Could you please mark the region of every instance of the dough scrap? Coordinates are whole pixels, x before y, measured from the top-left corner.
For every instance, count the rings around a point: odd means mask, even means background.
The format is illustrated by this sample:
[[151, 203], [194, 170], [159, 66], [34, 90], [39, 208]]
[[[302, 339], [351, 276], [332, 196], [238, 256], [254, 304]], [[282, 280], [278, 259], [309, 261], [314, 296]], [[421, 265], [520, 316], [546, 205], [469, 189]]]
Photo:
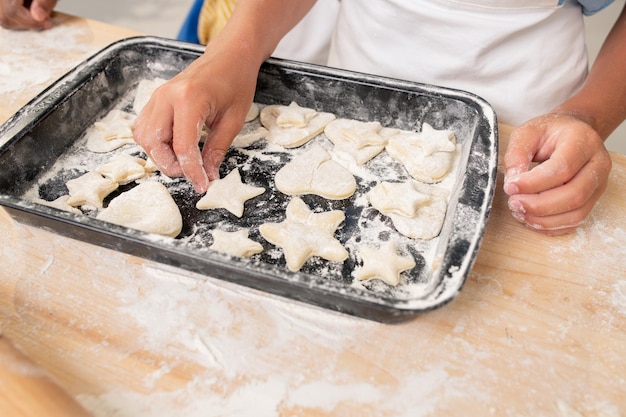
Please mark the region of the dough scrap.
[[209, 249], [222, 253], [238, 257], [248, 257], [263, 252], [263, 245], [248, 238], [249, 230], [248, 228], [230, 232], [216, 229], [212, 233], [214, 241]]
[[203, 210], [218, 208], [223, 208], [240, 218], [243, 214], [245, 202], [250, 199], [266, 192], [264, 187], [256, 187], [242, 183], [240, 174], [237, 168], [230, 172], [227, 176], [221, 179], [215, 180], [210, 183], [206, 193], [196, 204], [196, 208]]
[[357, 164], [362, 165], [383, 151], [388, 141], [389, 137], [399, 132], [399, 129], [383, 128], [379, 122], [365, 122], [349, 119], [337, 119], [332, 121], [325, 127], [324, 132], [328, 138], [335, 146], [334, 152], [341, 152], [346, 154], [352, 158]]
[[299, 270], [305, 262], [313, 256], [318, 256], [330, 261], [340, 262], [345, 260], [348, 256], [348, 252], [337, 239], [333, 236], [336, 230], [345, 219], [345, 215], [341, 210], [336, 210], [319, 213], [312, 212], [300, 197], [294, 197], [289, 203], [286, 210], [286, 219], [280, 223], [263, 223], [259, 228], [261, 235], [269, 242], [283, 249], [284, 254], [288, 269], [295, 272]]
[[339, 163], [333, 160], [330, 154], [319, 145], [314, 145], [311, 149], [295, 157], [275, 174], [275, 184], [277, 189], [283, 193], [289, 195], [315, 194], [329, 199], [336, 200], [347, 198], [354, 194], [356, 190], [356, 181], [353, 175]]
[[104, 164], [98, 167], [96, 171], [105, 177], [114, 181], [121, 185], [127, 184], [141, 178], [145, 177], [148, 172], [154, 166], [143, 159], [126, 154], [120, 154], [113, 157]]
[[265, 128], [260, 126], [256, 129], [248, 132], [245, 128], [236, 136], [231, 145], [232, 147], [239, 148], [245, 148], [249, 146], [255, 142], [261, 139], [265, 138], [269, 135], [269, 131]]
[[335, 115], [331, 113], [319, 112], [309, 108], [301, 107], [293, 101], [289, 106], [279, 105], [270, 105], [263, 108], [260, 113], [260, 119], [261, 123], [269, 132], [268, 141], [286, 148], [292, 148], [300, 146], [307, 142], [314, 137], [323, 132], [326, 125], [331, 121], [335, 119]]
[[367, 195], [371, 205], [384, 215], [390, 218], [398, 232], [410, 238], [427, 240], [436, 237], [441, 231], [447, 208], [448, 191], [437, 187], [424, 184], [409, 179], [407, 182], [401, 183], [382, 182], [370, 190]]
[[133, 109], [136, 115], [138, 116], [147, 103], [156, 89], [167, 81], [167, 80], [160, 78], [155, 78], [153, 79], [144, 79], [140, 81], [137, 87], [133, 104]]
[[94, 123], [93, 127], [87, 132], [87, 141], [86, 146], [91, 152], [100, 153], [104, 153], [112, 151], [128, 144], [134, 144], [133, 133], [133, 127], [136, 116], [130, 113], [117, 109], [112, 109], [105, 117]]
[[252, 121], [258, 117], [260, 112], [260, 109], [258, 104], [253, 102], [250, 107], [246, 115], [244, 122], [248, 122]]
[[118, 183], [108, 178], [103, 177], [102, 175], [93, 171], [91, 171], [79, 177], [71, 180], [66, 183], [70, 196], [66, 203], [74, 207], [78, 206], [89, 205], [99, 208], [103, 208], [103, 201], [110, 193], [118, 188]]
[[153, 181], [141, 183], [113, 199], [106, 208], [97, 215], [97, 219], [146, 232], [171, 237], [175, 237], [181, 232], [183, 223], [181, 214], [179, 209], [166, 187], [161, 183]]
[[33, 202], [61, 210], [70, 212], [76, 214], [83, 214], [81, 210], [68, 204], [67, 201], [70, 197], [69, 195], [64, 195], [52, 201], [49, 201], [38, 198], [34, 199]]
[[424, 122], [422, 132], [402, 131], [391, 137], [385, 149], [392, 157], [403, 165], [411, 176], [416, 180], [428, 183], [440, 182], [449, 172], [454, 161], [456, 146], [454, 133], [449, 130], [435, 130], [428, 124]]
[[362, 246], [359, 251], [364, 264], [353, 272], [353, 276], [360, 281], [366, 281], [374, 279], [379, 279], [393, 286], [397, 286], [400, 282], [402, 272], [414, 268], [416, 264], [412, 256], [409, 255], [405, 256], [398, 254], [397, 245], [392, 241], [388, 241], [379, 248], [367, 246]]

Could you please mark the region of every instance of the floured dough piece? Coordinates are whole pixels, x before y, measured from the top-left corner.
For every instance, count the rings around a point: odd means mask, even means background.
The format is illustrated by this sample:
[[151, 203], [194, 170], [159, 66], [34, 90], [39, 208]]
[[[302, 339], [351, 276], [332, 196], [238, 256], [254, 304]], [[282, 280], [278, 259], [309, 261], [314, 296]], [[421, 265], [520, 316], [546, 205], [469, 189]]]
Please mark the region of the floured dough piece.
[[363, 266], [357, 269], [353, 272], [353, 276], [361, 281], [365, 281], [373, 279], [380, 279], [390, 285], [395, 286], [399, 284], [402, 272], [414, 268], [416, 264], [412, 256], [405, 256], [398, 254], [397, 245], [392, 241], [388, 241], [378, 249], [370, 246], [362, 246], [360, 249], [360, 255], [363, 261]]
[[161, 183], [154, 181], [144, 182], [114, 198], [104, 210], [98, 214], [97, 219], [146, 232], [175, 238], [182, 230], [182, 217], [179, 209], [166, 187]]
[[121, 185], [127, 184], [138, 179], [142, 178], [153, 169], [153, 165], [145, 160], [140, 158], [131, 156], [127, 154], [120, 154], [113, 157], [107, 162], [96, 169], [97, 172]]
[[94, 123], [94, 126], [87, 132], [87, 142], [86, 146], [91, 152], [104, 153], [112, 151], [122, 146], [135, 143], [133, 139], [133, 127], [136, 116], [130, 113], [117, 109], [113, 109], [102, 119]]
[[403, 131], [391, 137], [386, 147], [386, 151], [406, 168], [408, 173], [416, 180], [428, 183], [434, 183], [442, 180], [451, 168], [454, 161], [456, 146], [454, 133], [449, 130], [436, 130], [424, 122], [422, 132], [415, 132]]
[[277, 189], [283, 193], [289, 195], [315, 194], [333, 200], [343, 199], [352, 196], [356, 189], [356, 181], [353, 175], [339, 163], [333, 160], [330, 154], [320, 146], [316, 145], [309, 150], [295, 157], [275, 174], [275, 184]]
[[231, 145], [232, 147], [239, 148], [245, 148], [251, 145], [255, 142], [261, 139], [268, 137], [269, 131], [263, 127], [260, 126], [253, 130], [249, 130], [244, 127], [240, 133], [236, 136]]
[[263, 252], [263, 245], [248, 238], [249, 229], [241, 229], [241, 230], [230, 232], [219, 230], [213, 230], [212, 235], [215, 242], [208, 248], [219, 252], [238, 257], [248, 257]]
[[383, 128], [379, 122], [365, 122], [349, 119], [338, 119], [329, 123], [324, 130], [325, 135], [332, 141], [335, 146], [334, 151], [338, 153], [344, 153], [351, 157], [357, 164], [361, 165], [368, 161], [380, 153], [385, 147], [390, 136], [398, 133], [399, 129]]
[[206, 193], [196, 204], [196, 208], [203, 210], [217, 208], [224, 208], [239, 218], [243, 215], [244, 205], [246, 201], [265, 192], [265, 188], [252, 186], [242, 183], [240, 174], [238, 169], [234, 169], [225, 177], [221, 179], [215, 180], [210, 183]]
[[160, 78], [156, 78], [154, 79], [144, 79], [139, 82], [133, 103], [133, 109], [136, 115], [139, 115], [143, 108], [147, 103], [156, 89], [167, 81], [167, 80]]
[[313, 213], [299, 197], [295, 197], [289, 203], [286, 210], [286, 219], [280, 223], [263, 223], [259, 228], [261, 235], [269, 242], [283, 249], [288, 269], [292, 271], [298, 271], [307, 260], [313, 256], [318, 256], [330, 261], [340, 262], [348, 258], [348, 252], [334, 236], [335, 231], [345, 219], [344, 212], [337, 210], [319, 213]]
[[262, 124], [269, 132], [268, 140], [273, 143], [288, 148], [294, 148], [302, 145], [322, 132], [327, 124], [336, 118], [333, 113], [318, 112], [313, 109], [301, 107], [293, 101], [289, 106], [279, 105], [270, 105], [263, 108], [260, 113], [260, 120]]
[[77, 178], [70, 180], [66, 183], [70, 196], [66, 203], [74, 207], [78, 206], [89, 205], [98, 208], [102, 208], [104, 198], [119, 187], [118, 183], [108, 178], [103, 177], [101, 174], [91, 171]]
[[368, 199], [374, 208], [391, 219], [397, 231], [405, 236], [416, 239], [431, 239], [437, 236], [441, 231], [447, 208], [448, 191], [434, 186], [425, 185], [412, 180], [401, 183], [382, 182], [370, 190], [367, 195]]
[[255, 119], [259, 116], [260, 110], [258, 104], [253, 102], [250, 107], [246, 115], [244, 122], [249, 122]]
[[68, 204], [67, 201], [70, 196], [68, 195], [64, 195], [52, 201], [48, 201], [38, 198], [34, 199], [33, 202], [61, 210], [70, 212], [76, 214], [83, 214], [82, 211]]

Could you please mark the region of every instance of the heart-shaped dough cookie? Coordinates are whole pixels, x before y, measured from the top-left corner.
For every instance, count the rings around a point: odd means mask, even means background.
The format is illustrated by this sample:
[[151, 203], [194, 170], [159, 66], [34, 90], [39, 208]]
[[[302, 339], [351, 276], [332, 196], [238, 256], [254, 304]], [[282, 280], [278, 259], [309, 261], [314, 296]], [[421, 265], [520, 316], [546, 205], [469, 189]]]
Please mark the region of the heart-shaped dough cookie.
[[344, 167], [332, 159], [331, 155], [322, 147], [315, 145], [311, 149], [296, 157], [278, 171], [275, 176], [275, 184], [277, 189], [283, 193], [289, 195], [315, 194], [331, 200], [338, 200], [350, 197], [356, 191], [356, 181], [353, 175]]

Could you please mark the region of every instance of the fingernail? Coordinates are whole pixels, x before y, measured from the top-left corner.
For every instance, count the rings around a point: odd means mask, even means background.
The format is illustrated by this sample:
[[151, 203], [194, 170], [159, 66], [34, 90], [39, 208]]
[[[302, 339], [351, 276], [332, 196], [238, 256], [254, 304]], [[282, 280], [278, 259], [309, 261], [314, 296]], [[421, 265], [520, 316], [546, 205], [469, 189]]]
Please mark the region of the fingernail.
[[509, 180], [505, 179], [503, 187], [504, 192], [508, 195], [514, 195], [519, 193], [519, 189], [517, 185], [513, 182], [511, 182], [515, 179]]
[[524, 207], [520, 201], [516, 199], [509, 199], [508, 204], [509, 209], [514, 213], [525, 214], [525, 209]]

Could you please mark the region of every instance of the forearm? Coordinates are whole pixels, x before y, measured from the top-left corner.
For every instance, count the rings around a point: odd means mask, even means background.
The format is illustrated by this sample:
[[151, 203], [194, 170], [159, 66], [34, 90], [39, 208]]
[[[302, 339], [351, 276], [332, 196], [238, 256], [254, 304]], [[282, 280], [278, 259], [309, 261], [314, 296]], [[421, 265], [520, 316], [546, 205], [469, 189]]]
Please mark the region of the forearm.
[[277, 45], [285, 34], [302, 19], [315, 3], [315, 0], [239, 0], [228, 23], [220, 34], [215, 40], [230, 49], [234, 49], [246, 56], [248, 61], [251, 65], [258, 66], [272, 54]]
[[571, 114], [593, 127], [602, 139], [606, 139], [611, 133], [626, 117], [626, 7], [625, 7], [603, 45], [581, 90], [576, 94], [555, 109], [555, 112]]

